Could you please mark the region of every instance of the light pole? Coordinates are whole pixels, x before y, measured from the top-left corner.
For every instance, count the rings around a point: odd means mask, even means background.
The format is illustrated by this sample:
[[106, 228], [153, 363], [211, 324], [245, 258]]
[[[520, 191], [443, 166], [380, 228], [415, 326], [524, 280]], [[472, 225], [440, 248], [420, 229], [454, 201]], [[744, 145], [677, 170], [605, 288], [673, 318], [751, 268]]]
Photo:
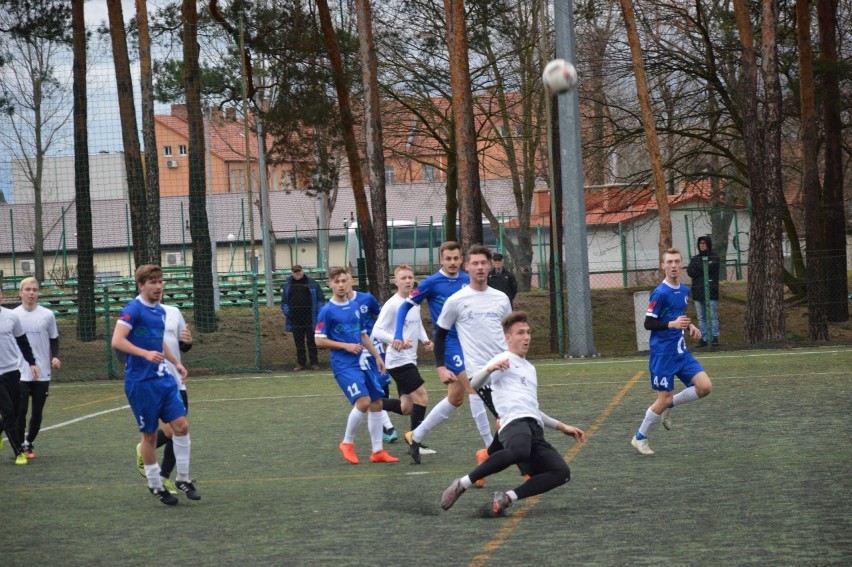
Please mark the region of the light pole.
[[230, 262], [228, 271], [229, 273], [233, 271], [234, 247], [234, 243], [237, 237], [233, 233], [229, 233], [226, 238], [229, 242], [230, 248]]

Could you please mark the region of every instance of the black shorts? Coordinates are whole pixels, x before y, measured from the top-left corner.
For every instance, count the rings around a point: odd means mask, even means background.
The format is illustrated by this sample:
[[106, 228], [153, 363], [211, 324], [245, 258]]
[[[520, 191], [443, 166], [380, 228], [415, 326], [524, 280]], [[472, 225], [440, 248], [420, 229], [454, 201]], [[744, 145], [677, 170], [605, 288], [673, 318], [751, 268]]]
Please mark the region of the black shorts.
[[406, 395], [410, 394], [425, 384], [415, 364], [410, 363], [399, 367], [388, 369], [388, 372], [396, 384], [399, 395]]
[[564, 471], [569, 473], [567, 464], [561, 454], [545, 440], [543, 429], [534, 418], [519, 418], [500, 428], [498, 435], [499, 439], [504, 448], [519, 454], [528, 455], [528, 474], [534, 475], [549, 471]]

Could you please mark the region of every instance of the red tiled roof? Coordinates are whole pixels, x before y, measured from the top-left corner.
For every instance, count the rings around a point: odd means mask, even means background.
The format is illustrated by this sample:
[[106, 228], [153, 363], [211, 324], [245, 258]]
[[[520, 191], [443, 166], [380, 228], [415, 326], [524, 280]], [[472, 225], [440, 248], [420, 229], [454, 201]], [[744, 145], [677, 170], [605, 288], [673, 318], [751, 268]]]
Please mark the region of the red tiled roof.
[[[235, 121], [225, 120], [211, 120], [210, 125], [210, 153], [226, 162], [241, 161], [245, 160], [245, 134], [244, 123], [239, 120]], [[155, 121], [168, 128], [188, 140], [188, 126], [186, 121], [179, 117], [172, 115], [155, 115]], [[256, 159], [258, 151], [256, 135], [249, 134], [249, 149], [252, 159]], [[273, 136], [267, 135], [267, 148], [271, 148], [274, 141]]]
[[[611, 186], [607, 187], [585, 189], [584, 197], [586, 210], [586, 226], [612, 225], [641, 218], [656, 213], [658, 209], [656, 198], [650, 186]], [[706, 204], [710, 202], [710, 184], [708, 179], [681, 183], [681, 192], [667, 197], [670, 207], [681, 207], [696, 203]], [[550, 226], [550, 191], [536, 193], [530, 226]], [[514, 220], [507, 226], [516, 226], [518, 221]]]

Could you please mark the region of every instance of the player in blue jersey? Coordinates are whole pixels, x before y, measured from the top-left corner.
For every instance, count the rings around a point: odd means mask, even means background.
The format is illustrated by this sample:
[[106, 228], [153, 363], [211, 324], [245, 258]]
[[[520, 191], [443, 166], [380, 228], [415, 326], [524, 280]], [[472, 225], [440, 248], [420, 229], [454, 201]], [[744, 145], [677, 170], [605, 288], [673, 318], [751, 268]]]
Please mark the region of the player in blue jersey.
[[[387, 413], [388, 410], [403, 414], [398, 400], [391, 400], [389, 392], [390, 376], [379, 372], [373, 358], [368, 351], [364, 350], [361, 355], [361, 364], [363, 368], [373, 373], [379, 382], [384, 384], [384, 396], [382, 416], [383, 424], [383, 441], [388, 444], [396, 441], [399, 437]], [[376, 321], [381, 311], [379, 303], [375, 297], [369, 293], [355, 290], [351, 285], [355, 282], [350, 277], [350, 289], [348, 295], [348, 299], [358, 304], [362, 320], [369, 336], [371, 336]], [[375, 347], [384, 362], [385, 358], [384, 346], [381, 341], [372, 340]]]
[[[409, 453], [414, 463], [420, 463], [420, 445], [426, 434], [451, 416], [464, 401], [465, 394], [470, 393], [471, 412], [477, 427], [486, 447], [493, 441], [485, 405], [470, 387], [465, 369], [463, 351], [454, 325], [448, 332], [445, 343], [444, 358], [446, 369], [459, 378], [458, 381], [447, 382], [447, 396], [436, 404], [416, 430], [406, 433], [404, 437], [409, 446]], [[441, 269], [423, 280], [400, 307], [397, 316], [397, 322], [392, 347], [398, 350], [404, 348], [403, 331], [406, 315], [412, 307], [418, 307], [425, 299], [428, 303], [431, 319], [435, 327], [446, 300], [452, 295], [470, 283], [470, 276], [461, 270], [463, 259], [460, 245], [452, 240], [443, 243], [440, 249]]]
[[[701, 337], [700, 331], [685, 314], [689, 298], [689, 287], [678, 280], [683, 267], [681, 252], [674, 247], [664, 251], [662, 266], [666, 278], [651, 294], [644, 327], [651, 331], [649, 367], [652, 388], [657, 394], [657, 399], [648, 409], [636, 435], [632, 437], [631, 443], [642, 455], [652, 455], [647, 436], [651, 428], [662, 419], [665, 429], [671, 429], [670, 408], [705, 397], [712, 391], [711, 381], [701, 365], [687, 349], [684, 331], [689, 331], [691, 338], [698, 341]], [[673, 396], [675, 376], [683, 382], [685, 389]]]
[[186, 408], [180, 394], [175, 379], [169, 371], [167, 361], [172, 363], [184, 380], [187, 374], [185, 367], [164, 342], [166, 313], [160, 304], [163, 288], [162, 270], [159, 266], [147, 264], [137, 268], [135, 275], [139, 296], [125, 306], [121, 312], [112, 337], [112, 348], [126, 355], [125, 392], [141, 433], [141, 454], [150, 493], [166, 505], [175, 505], [179, 500], [163, 486], [156, 454], [157, 430], [160, 419], [171, 426], [177, 472], [175, 487], [193, 501], [201, 498], [189, 476], [190, 448], [189, 425], [186, 415]]
[[365, 325], [361, 318], [359, 304], [348, 298], [351, 288], [351, 275], [343, 268], [332, 268], [329, 273], [329, 282], [333, 295], [330, 301], [320, 310], [315, 331], [317, 347], [330, 349], [331, 368], [339, 386], [353, 407], [348, 418], [343, 440], [338, 446], [347, 462], [354, 464], [359, 462], [354, 446], [354, 436], [365, 415], [369, 410], [368, 425], [372, 446], [371, 463], [390, 463], [399, 461], [382, 448], [382, 399], [384, 395], [383, 386], [373, 373], [361, 367], [361, 352], [366, 349], [373, 356], [380, 374], [384, 372], [384, 364], [367, 333]]

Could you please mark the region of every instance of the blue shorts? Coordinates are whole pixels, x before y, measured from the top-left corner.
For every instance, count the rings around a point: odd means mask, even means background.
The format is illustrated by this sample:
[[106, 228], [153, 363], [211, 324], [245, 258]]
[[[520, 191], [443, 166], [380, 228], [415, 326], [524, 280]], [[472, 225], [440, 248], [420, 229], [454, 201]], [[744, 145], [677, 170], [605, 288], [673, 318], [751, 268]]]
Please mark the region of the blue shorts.
[[187, 410], [174, 379], [170, 374], [163, 377], [138, 381], [125, 381], [125, 392], [137, 422], [140, 432], [149, 433], [157, 431], [160, 419], [167, 424], [181, 417], [186, 416]]
[[368, 396], [372, 402], [384, 398], [384, 384], [380, 381], [376, 379], [378, 372], [374, 373], [354, 366], [349, 366], [339, 369], [333, 368], [333, 374], [339, 386], [351, 404], [354, 404], [357, 399]]
[[679, 378], [685, 387], [690, 387], [693, 377], [704, 370], [701, 365], [691, 353], [685, 352], [680, 354], [671, 354], [651, 355], [649, 359], [649, 366], [652, 389], [656, 391], [672, 391], [674, 387], [674, 377]]
[[[391, 378], [388, 373], [382, 374], [380, 373], [374, 357], [365, 348], [361, 353], [359, 360], [359, 364], [361, 369], [372, 374], [373, 378], [377, 383], [381, 384], [383, 388], [391, 383]], [[382, 359], [384, 363], [384, 353], [382, 353]]]
[[450, 370], [455, 374], [459, 374], [465, 371], [465, 365], [463, 352], [460, 343], [457, 339], [447, 339], [445, 346], [445, 356], [444, 360], [446, 368]]

